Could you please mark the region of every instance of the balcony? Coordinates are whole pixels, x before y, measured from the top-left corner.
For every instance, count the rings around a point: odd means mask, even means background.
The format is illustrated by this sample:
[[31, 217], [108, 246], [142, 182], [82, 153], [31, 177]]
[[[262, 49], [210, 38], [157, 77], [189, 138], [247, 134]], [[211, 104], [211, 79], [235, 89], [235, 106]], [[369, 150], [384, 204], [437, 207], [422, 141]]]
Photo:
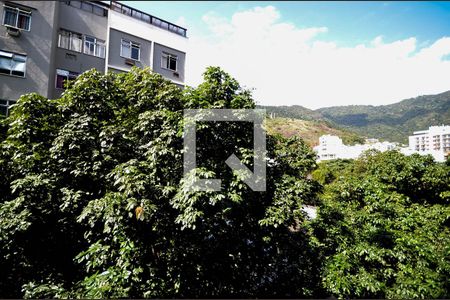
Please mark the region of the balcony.
[[135, 9], [120, 3], [111, 0], [110, 5], [110, 9], [149, 24], [179, 35], [187, 38], [187, 29], [174, 24], [151, 15]]

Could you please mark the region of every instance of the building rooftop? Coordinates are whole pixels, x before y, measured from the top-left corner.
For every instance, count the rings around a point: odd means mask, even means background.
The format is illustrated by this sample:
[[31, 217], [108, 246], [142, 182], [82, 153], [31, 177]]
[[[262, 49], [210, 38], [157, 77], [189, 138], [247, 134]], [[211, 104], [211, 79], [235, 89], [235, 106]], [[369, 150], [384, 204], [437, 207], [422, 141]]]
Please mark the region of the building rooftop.
[[109, 5], [111, 10], [122, 13], [123, 14], [152, 25], [179, 35], [183, 37], [187, 37], [187, 29], [149, 14], [126, 5], [115, 1], [110, 1]]
[[420, 135], [427, 134], [431, 132], [431, 133], [444, 132], [450, 131], [450, 126], [448, 125], [442, 125], [440, 126], [430, 126], [429, 129], [426, 130], [416, 131], [413, 132], [413, 135]]

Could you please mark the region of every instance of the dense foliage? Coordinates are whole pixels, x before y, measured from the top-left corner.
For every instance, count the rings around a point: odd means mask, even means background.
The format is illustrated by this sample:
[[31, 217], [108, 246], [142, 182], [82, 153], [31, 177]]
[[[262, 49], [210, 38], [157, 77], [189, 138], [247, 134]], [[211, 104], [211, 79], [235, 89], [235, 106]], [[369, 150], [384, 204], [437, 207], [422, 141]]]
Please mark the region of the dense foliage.
[[356, 162], [335, 161], [322, 165], [314, 173], [315, 177], [328, 183], [319, 210], [319, 216], [314, 222], [313, 226], [323, 258], [323, 282], [328, 291], [340, 297], [375, 298], [448, 298], [450, 294], [450, 205], [450, 169], [448, 165], [435, 163], [431, 157], [415, 155], [407, 157], [396, 151], [382, 153], [370, 152]]
[[[36, 94], [22, 95], [8, 118], [0, 122], [0, 297], [56, 298], [291, 297], [443, 298], [449, 297], [450, 257], [449, 211], [450, 189], [450, 163], [440, 164], [427, 157], [416, 156], [406, 157], [396, 152], [379, 153], [371, 152], [361, 159], [320, 163], [317, 168], [312, 150], [298, 137], [287, 138], [276, 134], [267, 136], [267, 192], [253, 192], [241, 179], [242, 174], [232, 171], [224, 162], [233, 152], [251, 168], [253, 124], [241, 122], [200, 122], [197, 126], [197, 175], [201, 178], [222, 178], [222, 192], [191, 192], [183, 175], [183, 108], [255, 108], [250, 92], [240, 87], [237, 81], [218, 68], [208, 68], [199, 87], [182, 90], [152, 71], [134, 68], [130, 73], [103, 75], [93, 70], [82, 74], [64, 93], [61, 99], [49, 100]], [[318, 218], [311, 220], [304, 211], [304, 205], [317, 205]]]
[[278, 117], [285, 117], [304, 120], [319, 120], [325, 122], [331, 127], [350, 130], [362, 136], [387, 140], [394, 142], [407, 143], [407, 138], [414, 131], [427, 129], [429, 126], [434, 125], [450, 124], [450, 91], [436, 95], [428, 95], [404, 100], [400, 102], [388, 105], [373, 106], [369, 105], [356, 105], [329, 107], [312, 110], [299, 106], [295, 106], [265, 107], [269, 113], [274, 113]]
[[304, 218], [302, 203], [313, 203], [319, 186], [306, 176], [315, 166], [314, 155], [302, 141], [295, 138], [269, 137], [267, 141], [268, 158], [273, 162], [268, 166], [267, 192], [254, 192], [223, 163], [232, 152], [251, 166], [253, 124], [214, 122], [198, 124], [198, 175], [204, 178], [221, 178], [224, 184], [221, 192], [189, 192], [183, 179], [183, 108], [253, 108], [254, 104], [248, 91], [241, 89], [236, 81], [218, 68], [209, 68], [205, 74], [205, 82], [195, 89], [181, 90], [159, 75], [146, 70], [133, 69], [130, 73], [103, 75], [95, 71], [83, 73], [59, 100], [49, 100], [35, 94], [21, 96], [7, 121], [8, 132], [0, 146], [1, 205], [0, 210], [0, 270], [0, 297], [78, 297], [86, 298], [113, 297], [253, 297], [257, 296], [300, 297], [315, 295], [320, 288], [318, 273], [314, 266], [318, 262], [310, 247], [308, 233], [297, 228]]

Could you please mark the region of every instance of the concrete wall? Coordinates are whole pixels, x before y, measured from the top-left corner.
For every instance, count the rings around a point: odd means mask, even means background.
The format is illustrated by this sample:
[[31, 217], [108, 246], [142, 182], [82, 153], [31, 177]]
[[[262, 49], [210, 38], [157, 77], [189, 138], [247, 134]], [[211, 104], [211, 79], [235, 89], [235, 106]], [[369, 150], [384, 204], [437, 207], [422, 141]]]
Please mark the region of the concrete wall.
[[121, 48], [121, 39], [125, 39], [140, 44], [140, 61], [135, 61], [135, 66], [142, 68], [149, 66], [151, 66], [151, 62], [150, 58], [151, 52], [151, 41], [143, 39], [139, 37], [111, 28], [110, 30], [109, 39], [108, 52], [109, 50], [108, 59], [108, 65], [112, 68], [123, 70], [129, 70], [132, 66], [125, 64], [126, 58], [120, 56]]
[[[186, 55], [185, 53], [168, 47], [157, 43], [156, 42], [154, 46], [153, 65], [153, 70], [167, 78], [168, 78], [180, 83], [183, 83], [185, 79], [185, 59]], [[161, 64], [163, 52], [170, 54], [176, 55], [178, 58], [177, 72], [163, 68]], [[176, 76], [175, 73], [178, 73], [179, 76]]]
[[94, 68], [103, 73], [105, 69], [105, 58], [102, 58], [62, 48], [57, 47], [59, 29], [63, 29], [97, 38], [104, 41], [107, 41], [107, 27], [108, 21], [106, 16], [100, 16], [66, 4], [65, 2], [59, 2], [60, 9], [59, 12], [59, 20], [58, 25], [55, 31], [56, 38], [55, 45], [56, 49], [55, 52], [54, 67], [50, 76], [49, 83], [50, 92], [48, 97], [55, 98], [59, 98], [63, 90], [55, 88], [56, 73], [56, 69], [60, 69], [81, 73]]
[[107, 33], [108, 19], [106, 16], [100, 16], [66, 4], [63, 0], [59, 4], [60, 8], [59, 21], [59, 27], [65, 29], [73, 31], [79, 33], [95, 37], [104, 41], [106, 41], [107, 37]]
[[133, 34], [142, 38], [149, 41], [154, 41], [163, 45], [185, 52], [187, 51], [188, 39], [179, 35], [169, 32], [165, 30], [144, 22], [135, 19], [129, 16], [120, 13], [115, 11], [109, 10], [109, 25], [110, 27], [123, 32], [133, 32]]
[[[18, 2], [21, 4], [32, 8], [31, 23], [30, 31], [23, 31], [19, 37], [13, 37], [7, 34], [6, 27], [0, 24], [0, 50], [18, 53], [19, 54], [27, 55], [26, 71], [25, 78], [15, 77], [0, 74], [0, 99], [11, 100], [15, 100], [25, 93], [36, 92], [46, 97], [49, 93], [48, 76], [51, 72], [53, 67], [51, 63], [53, 55], [55, 34], [54, 36], [54, 29], [57, 20], [54, 18], [58, 16], [58, 2], [48, 1], [49, 2], [27, 1], [11, 1], [11, 3]], [[3, 17], [3, 7], [4, 1], [0, 1], [0, 17]]]
[[56, 98], [60, 97], [63, 90], [55, 88], [56, 73], [56, 69], [61, 69], [73, 72], [82, 73], [93, 68], [97, 69], [98, 71], [103, 73], [105, 68], [105, 59], [94, 56], [81, 53], [61, 48], [57, 48], [55, 55], [55, 67], [53, 71], [52, 77], [50, 77], [49, 84], [51, 89], [50, 98]]
[[[109, 25], [111, 29], [110, 33], [114, 30], [124, 32], [131, 32], [143, 39], [154, 42], [154, 50], [152, 62], [150, 65], [153, 69], [155, 71], [183, 86], [185, 78], [185, 61], [188, 44], [188, 39], [179, 35], [167, 31], [147, 23], [139, 21], [129, 16], [111, 10], [109, 13]], [[179, 56], [179, 77], [173, 76], [173, 71], [167, 70], [161, 68], [161, 56], [164, 49], [168, 52]], [[115, 48], [111, 45], [114, 43], [110, 38], [110, 56]], [[116, 61], [108, 61], [112, 68], [113, 67], [119, 68], [119, 66], [115, 66]]]

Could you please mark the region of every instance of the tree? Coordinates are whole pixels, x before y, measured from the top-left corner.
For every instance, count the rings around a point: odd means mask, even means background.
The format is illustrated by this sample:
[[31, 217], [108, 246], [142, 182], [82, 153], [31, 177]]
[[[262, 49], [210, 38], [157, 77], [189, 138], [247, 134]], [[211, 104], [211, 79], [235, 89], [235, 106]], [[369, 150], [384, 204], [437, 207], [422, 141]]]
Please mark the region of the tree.
[[255, 108], [250, 92], [241, 88], [237, 81], [218, 68], [208, 68], [204, 75], [204, 82], [198, 88], [182, 90], [152, 71], [133, 68], [129, 73], [103, 75], [95, 71], [85, 72], [65, 91], [61, 99], [49, 100], [35, 94], [23, 95], [6, 121], [8, 130], [0, 146], [0, 169], [3, 182], [0, 209], [0, 244], [2, 251], [0, 265], [3, 271], [0, 280], [0, 297], [72, 297], [76, 298], [161, 297], [301, 297], [321, 295], [317, 256], [309, 242], [310, 234], [300, 226], [304, 222], [303, 203], [315, 203], [319, 186], [307, 177], [315, 166], [314, 155], [301, 139], [268, 136], [267, 143], [267, 192], [254, 192], [242, 182], [239, 174], [231, 171], [223, 162], [232, 152], [251, 167], [252, 155], [252, 127], [241, 123], [206, 122], [198, 124], [198, 175], [207, 178], [221, 178], [224, 184], [221, 192], [192, 192], [187, 190], [183, 175], [183, 108]]
[[395, 151], [381, 153], [371, 152], [354, 163], [365, 168], [354, 168], [350, 174], [337, 179], [326, 188], [317, 218], [312, 226], [324, 259], [323, 264], [323, 284], [329, 292], [340, 297], [367, 298], [449, 298], [450, 259], [448, 254], [450, 250], [449, 206], [450, 180], [450, 169], [448, 165], [434, 162], [431, 156], [414, 155], [407, 157]]
[[347, 169], [354, 166], [353, 160], [347, 159], [338, 159], [334, 160], [329, 160], [323, 161], [319, 163], [317, 168], [312, 172], [312, 177], [322, 185], [327, 185], [331, 183], [341, 176], [345, 176], [346, 173], [352, 171]]
[[[152, 71], [133, 68], [130, 73], [104, 75], [94, 70], [85, 73], [69, 86], [60, 99], [50, 100], [36, 94], [23, 95], [6, 119], [0, 121], [0, 297], [63, 298], [113, 298], [286, 297], [301, 298], [305, 297], [436, 298], [449, 297], [450, 260], [449, 208], [450, 192], [450, 164], [436, 162], [430, 157], [414, 155], [407, 157], [395, 151], [380, 153], [371, 150], [358, 160], [324, 162], [316, 166], [314, 153], [301, 139], [267, 135], [267, 191], [253, 192], [241, 179], [242, 174], [233, 171], [223, 162], [233, 153], [251, 169], [253, 158], [253, 125], [241, 122], [198, 122], [197, 127], [197, 175], [203, 178], [221, 178], [223, 183], [221, 192], [192, 191], [187, 188], [189, 178], [183, 178], [183, 110], [202, 108], [255, 108], [250, 92], [241, 88], [238, 82], [219, 68], [211, 67], [206, 70], [203, 84], [182, 90]], [[302, 208], [305, 204], [318, 206], [318, 218], [308, 220]]]

